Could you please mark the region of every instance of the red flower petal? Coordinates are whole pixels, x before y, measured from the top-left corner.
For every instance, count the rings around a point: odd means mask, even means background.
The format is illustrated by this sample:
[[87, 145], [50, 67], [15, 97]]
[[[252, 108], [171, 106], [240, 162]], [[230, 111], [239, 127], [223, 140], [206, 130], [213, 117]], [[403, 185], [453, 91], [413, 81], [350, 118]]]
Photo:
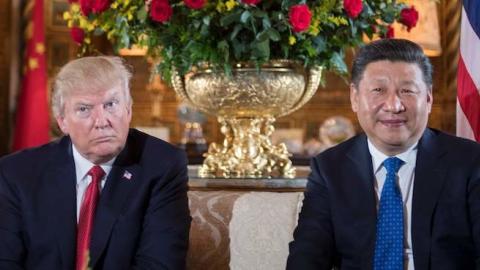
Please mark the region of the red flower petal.
[[311, 21], [311, 13], [307, 5], [305, 4], [297, 4], [299, 5], [294, 5], [290, 7], [289, 16], [289, 20], [294, 32], [302, 32], [308, 29], [310, 25]]
[[200, 9], [204, 7], [206, 3], [206, 0], [184, 0], [185, 5], [190, 8], [193, 9]]
[[361, 13], [363, 9], [363, 5], [362, 0], [344, 0], [343, 4], [344, 8], [344, 9], [349, 17], [354, 18], [355, 18]]
[[153, 21], [160, 22], [165, 22], [169, 20], [173, 13], [173, 10], [170, 5], [168, 1], [169, 0], [152, 0], [151, 4], [150, 5], [150, 16]]
[[413, 5], [411, 8], [403, 8], [400, 14], [400, 22], [406, 26], [407, 27], [407, 31], [409, 31], [414, 27], [415, 27], [418, 21], [419, 15], [417, 10], [416, 10]]
[[242, 3], [250, 5], [255, 5], [259, 3], [261, 1], [259, 0], [242, 0]]
[[72, 27], [70, 30], [70, 34], [72, 38], [77, 44], [81, 44], [83, 42], [85, 35], [85, 34], [84, 30], [78, 27]]

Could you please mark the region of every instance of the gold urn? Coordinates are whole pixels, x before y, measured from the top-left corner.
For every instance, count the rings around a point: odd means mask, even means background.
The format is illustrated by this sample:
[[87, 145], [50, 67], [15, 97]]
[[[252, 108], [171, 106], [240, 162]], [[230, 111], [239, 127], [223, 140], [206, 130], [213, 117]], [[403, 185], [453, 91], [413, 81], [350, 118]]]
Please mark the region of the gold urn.
[[221, 72], [216, 72], [208, 67], [196, 69], [182, 76], [175, 72], [172, 78], [172, 85], [178, 95], [192, 106], [206, 113], [216, 116], [221, 125], [221, 131], [225, 137], [221, 144], [214, 143], [210, 144], [203, 164], [199, 170], [199, 177], [250, 178], [262, 178], [275, 177], [294, 178], [295, 170], [289, 158], [290, 154], [283, 143], [276, 145], [272, 144], [270, 137], [274, 129], [275, 118], [286, 115], [298, 109], [311, 99], [318, 87], [320, 82], [322, 71], [320, 67], [305, 69], [300, 63], [286, 60], [278, 60], [262, 65], [260, 70], [251, 64], [239, 64], [233, 70], [232, 75], [228, 76]]

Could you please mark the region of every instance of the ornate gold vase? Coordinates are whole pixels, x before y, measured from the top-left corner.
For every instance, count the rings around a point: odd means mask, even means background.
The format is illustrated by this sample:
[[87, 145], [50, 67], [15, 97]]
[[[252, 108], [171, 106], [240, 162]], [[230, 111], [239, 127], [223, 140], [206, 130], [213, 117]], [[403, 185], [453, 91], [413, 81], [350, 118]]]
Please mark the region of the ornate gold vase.
[[289, 154], [284, 144], [275, 145], [271, 143], [270, 136], [274, 130], [275, 118], [288, 114], [300, 108], [312, 97], [318, 88], [322, 72], [321, 68], [305, 69], [300, 63], [284, 60], [276, 60], [263, 65], [260, 71], [249, 63], [236, 66], [231, 77], [220, 72], [216, 72], [208, 68], [201, 68], [180, 77], [176, 72], [172, 79], [172, 85], [178, 95], [192, 106], [206, 113], [217, 116], [221, 126], [221, 132], [226, 136], [222, 144], [211, 143], [203, 164], [199, 170], [199, 177], [251, 178], [280, 177], [291, 178], [295, 176], [295, 170], [289, 158]]

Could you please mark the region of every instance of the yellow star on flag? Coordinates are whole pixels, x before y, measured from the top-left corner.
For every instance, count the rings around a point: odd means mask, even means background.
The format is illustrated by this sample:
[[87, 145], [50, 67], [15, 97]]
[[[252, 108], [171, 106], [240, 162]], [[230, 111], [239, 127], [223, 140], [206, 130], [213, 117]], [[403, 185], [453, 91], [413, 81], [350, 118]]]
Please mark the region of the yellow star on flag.
[[28, 61], [28, 66], [30, 70], [34, 70], [34, 69], [38, 68], [39, 64], [38, 65], [38, 60], [35, 58], [29, 58]]
[[40, 43], [36, 43], [35, 48], [35, 52], [37, 52], [39, 54], [43, 54], [45, 52], [45, 48], [44, 44]]

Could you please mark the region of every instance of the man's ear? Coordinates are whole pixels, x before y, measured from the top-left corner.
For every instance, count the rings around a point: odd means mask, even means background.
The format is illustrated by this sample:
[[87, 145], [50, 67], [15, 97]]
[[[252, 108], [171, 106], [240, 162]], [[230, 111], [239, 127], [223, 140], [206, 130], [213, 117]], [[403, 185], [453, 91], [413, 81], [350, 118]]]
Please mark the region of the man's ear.
[[66, 121], [64, 116], [57, 116], [56, 119], [58, 125], [61, 131], [66, 135], [68, 135], [68, 125], [67, 121]]
[[130, 123], [132, 118], [132, 103], [131, 103], [128, 105], [127, 106], [128, 122]]
[[351, 107], [353, 112], [357, 112], [358, 108], [358, 91], [359, 91], [356, 87], [354, 83], [351, 83], [350, 86], [350, 95]]
[[427, 99], [428, 113], [432, 112], [431, 111], [432, 106], [433, 102], [432, 86], [430, 86], [427, 90]]

